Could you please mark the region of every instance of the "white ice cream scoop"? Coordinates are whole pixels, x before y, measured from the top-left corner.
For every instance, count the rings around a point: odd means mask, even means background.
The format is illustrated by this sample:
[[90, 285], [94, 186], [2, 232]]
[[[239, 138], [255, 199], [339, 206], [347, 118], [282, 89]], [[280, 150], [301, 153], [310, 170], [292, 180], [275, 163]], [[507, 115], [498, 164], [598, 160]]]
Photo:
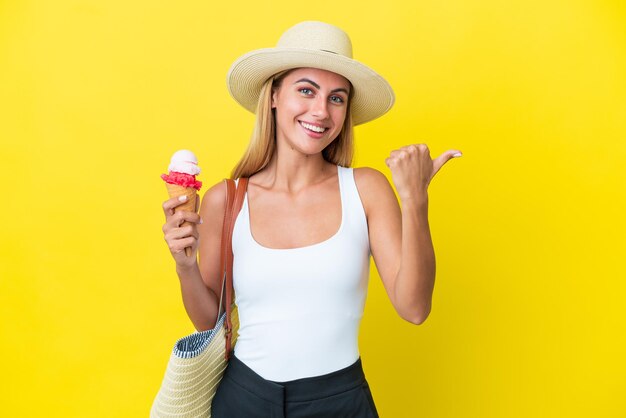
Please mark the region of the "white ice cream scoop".
[[198, 162], [197, 158], [193, 152], [188, 150], [179, 150], [172, 155], [170, 163], [167, 169], [171, 172], [176, 172], [183, 173], [191, 175], [198, 175], [201, 171], [200, 167], [198, 166]]

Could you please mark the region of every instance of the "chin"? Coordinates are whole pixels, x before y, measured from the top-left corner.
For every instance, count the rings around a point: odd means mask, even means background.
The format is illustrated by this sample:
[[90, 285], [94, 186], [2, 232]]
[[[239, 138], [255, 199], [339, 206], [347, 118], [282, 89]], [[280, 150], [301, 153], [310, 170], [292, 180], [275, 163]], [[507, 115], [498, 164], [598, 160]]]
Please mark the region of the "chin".
[[323, 149], [319, 149], [318, 147], [314, 148], [295, 148], [295, 150], [309, 157], [315, 156], [321, 154], [323, 151]]

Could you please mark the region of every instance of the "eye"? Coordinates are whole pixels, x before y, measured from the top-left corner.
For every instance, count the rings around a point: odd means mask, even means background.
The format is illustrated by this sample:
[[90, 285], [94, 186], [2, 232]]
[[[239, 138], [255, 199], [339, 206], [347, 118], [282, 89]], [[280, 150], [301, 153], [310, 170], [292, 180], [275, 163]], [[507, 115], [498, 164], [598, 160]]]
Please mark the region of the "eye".
[[344, 101], [343, 97], [334, 95], [336, 96], [331, 96], [330, 99], [333, 102], [339, 104], [344, 103]]
[[298, 91], [306, 95], [314, 94], [313, 93], [313, 91], [309, 88], [300, 88]]

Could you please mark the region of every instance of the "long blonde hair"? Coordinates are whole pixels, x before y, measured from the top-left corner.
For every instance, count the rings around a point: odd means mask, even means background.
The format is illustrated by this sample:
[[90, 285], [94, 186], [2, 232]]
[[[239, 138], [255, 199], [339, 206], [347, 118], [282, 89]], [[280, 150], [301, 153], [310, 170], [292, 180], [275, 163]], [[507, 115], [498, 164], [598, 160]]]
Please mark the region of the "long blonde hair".
[[[249, 177], [266, 167], [273, 156], [276, 149], [276, 130], [274, 113], [272, 107], [272, 92], [281, 86], [282, 81], [287, 74], [294, 70], [287, 70], [276, 74], [264, 83], [261, 90], [257, 106], [255, 127], [248, 146], [244, 154], [232, 171], [231, 178]], [[351, 165], [354, 153], [354, 140], [353, 125], [350, 110], [350, 105], [353, 93], [353, 89], [351, 85], [348, 101], [348, 106], [343, 126], [337, 138], [322, 151], [323, 158], [330, 163], [347, 167]]]

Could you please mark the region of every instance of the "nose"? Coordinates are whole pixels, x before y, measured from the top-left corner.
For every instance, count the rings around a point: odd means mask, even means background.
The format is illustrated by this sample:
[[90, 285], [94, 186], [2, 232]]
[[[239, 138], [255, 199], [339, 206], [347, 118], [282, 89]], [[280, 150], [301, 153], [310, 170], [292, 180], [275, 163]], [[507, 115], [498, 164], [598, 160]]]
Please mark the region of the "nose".
[[312, 115], [319, 119], [325, 119], [329, 117], [328, 106], [328, 101], [325, 96], [320, 94], [315, 99], [313, 102], [311, 111]]

